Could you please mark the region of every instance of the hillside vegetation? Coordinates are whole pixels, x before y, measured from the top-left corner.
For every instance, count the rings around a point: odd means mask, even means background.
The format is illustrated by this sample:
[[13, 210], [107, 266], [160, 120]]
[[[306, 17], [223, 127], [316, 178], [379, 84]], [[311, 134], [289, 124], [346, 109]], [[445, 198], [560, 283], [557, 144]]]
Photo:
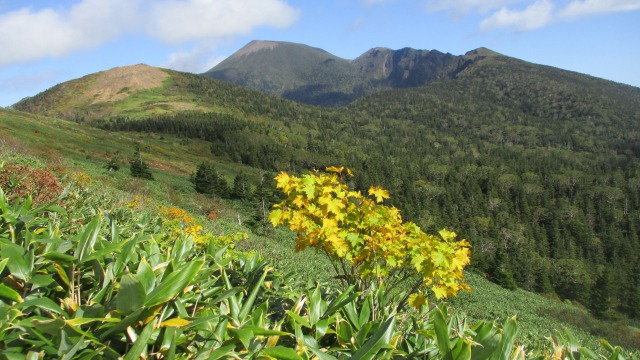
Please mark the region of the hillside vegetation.
[[[102, 103], [100, 112], [92, 105], [75, 107], [69, 111], [55, 105], [67, 95], [63, 84], [17, 105], [18, 110], [54, 114], [100, 127], [108, 131], [3, 110], [2, 127], [19, 132], [20, 142], [29, 148], [37, 144], [39, 121], [52, 123], [51, 132], [76, 140], [49, 142], [61, 156], [105, 164], [114, 156], [129, 157], [137, 142], [142, 144], [142, 154], [161, 177], [155, 181], [153, 196], [160, 196], [169, 188], [172, 199], [204, 212], [211, 210], [204, 197], [194, 203], [189, 175], [203, 162], [212, 161], [229, 185], [243, 171], [255, 190], [273, 173], [283, 170], [295, 173], [336, 164], [350, 167], [356, 175], [347, 181], [348, 185], [363, 192], [376, 184], [388, 189], [392, 198], [386, 202], [400, 208], [403, 218], [414, 222], [430, 234], [447, 227], [472, 244], [471, 278], [483, 285], [486, 278], [506, 288], [538, 292], [550, 298], [574, 303], [575, 307], [565, 307], [553, 302], [529, 307], [536, 315], [523, 316], [541, 323], [546, 314], [565, 323], [584, 316], [592, 332], [633, 348], [638, 334], [623, 325], [614, 334], [601, 331], [614, 326], [591, 319], [582, 308], [602, 319], [634, 325], [640, 315], [640, 245], [639, 241], [640, 195], [638, 164], [640, 89], [557, 69], [535, 65], [493, 54], [458, 73], [456, 78], [420, 87], [380, 92], [337, 109], [306, 106], [200, 76], [163, 70], [168, 75], [159, 87], [134, 91], [129, 97]], [[228, 212], [232, 220], [254, 218], [253, 232], [265, 233], [263, 211], [265, 202], [254, 199]], [[274, 241], [267, 237], [261, 239], [267, 248], [245, 241], [246, 247], [257, 248], [277, 263], [292, 264], [268, 247]], [[154, 107], [165, 99], [188, 99], [196, 108]], [[457, 303], [464, 310], [489, 304], [465, 293]], [[506, 303], [499, 303], [489, 316], [505, 316]], [[232, 199], [230, 189], [209, 196]], [[486, 285], [486, 293], [514, 297]], [[469, 311], [473, 320], [485, 316], [477, 308]], [[110, 136], [117, 140], [111, 151], [108, 145]], [[136, 101], [144, 94], [146, 106]], [[513, 312], [525, 311], [515, 303]], [[295, 274], [306, 273], [304, 264]], [[557, 330], [558, 322], [548, 322]]]

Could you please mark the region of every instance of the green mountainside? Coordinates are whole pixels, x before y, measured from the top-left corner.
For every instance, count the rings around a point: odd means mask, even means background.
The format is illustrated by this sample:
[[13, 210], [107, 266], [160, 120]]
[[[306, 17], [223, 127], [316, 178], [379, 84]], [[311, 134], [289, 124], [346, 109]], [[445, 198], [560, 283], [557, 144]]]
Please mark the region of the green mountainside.
[[[636, 323], [640, 315], [640, 133], [640, 89], [559, 69], [535, 65], [479, 49], [458, 60], [469, 63], [453, 77], [437, 77], [428, 85], [381, 91], [358, 99], [343, 108], [323, 108], [304, 105], [202, 76], [157, 69], [165, 75], [157, 86], [131, 88], [105, 101], [70, 102], [74, 94], [98, 82], [96, 74], [58, 86], [15, 105], [18, 110], [88, 122], [80, 128], [98, 131], [87, 124], [109, 131], [101, 134], [119, 134], [163, 147], [184, 144], [170, 152], [167, 158], [184, 175], [202, 159], [212, 159], [227, 175], [228, 182], [243, 168], [256, 185], [264, 171], [301, 171], [331, 165], [346, 165], [355, 171], [348, 183], [360, 191], [377, 184], [389, 189], [395, 204], [404, 216], [430, 233], [447, 226], [472, 244], [472, 270], [506, 288], [538, 292], [550, 298], [570, 301], [602, 318]], [[371, 55], [351, 61], [365, 68], [378, 69], [382, 58], [396, 54], [388, 49], [374, 49]], [[631, 332], [624, 345], [637, 348], [639, 334]], [[240, 57], [279, 49], [281, 42], [272, 49], [264, 46]], [[426, 57], [431, 53], [413, 54], [409, 48], [401, 58]], [[152, 169], [173, 169], [163, 162], [151, 162]], [[311, 60], [331, 55], [315, 48]], [[461, 298], [460, 303], [468, 305], [476, 300]], [[106, 162], [110, 156], [90, 154]], [[362, 70], [372, 78], [377, 76], [373, 70]], [[182, 152], [195, 157], [182, 161]]]
[[477, 61], [487, 57], [500, 55], [485, 49], [479, 49], [462, 56], [456, 56], [435, 51], [418, 50], [407, 48], [395, 51], [387, 48], [375, 48], [370, 50], [353, 60], [342, 59], [320, 49], [288, 42], [260, 41], [252, 41], [233, 55], [202, 75], [248, 87], [260, 91], [308, 104], [333, 107], [347, 104], [358, 98], [381, 90], [419, 86], [438, 81], [453, 79], [463, 70]]

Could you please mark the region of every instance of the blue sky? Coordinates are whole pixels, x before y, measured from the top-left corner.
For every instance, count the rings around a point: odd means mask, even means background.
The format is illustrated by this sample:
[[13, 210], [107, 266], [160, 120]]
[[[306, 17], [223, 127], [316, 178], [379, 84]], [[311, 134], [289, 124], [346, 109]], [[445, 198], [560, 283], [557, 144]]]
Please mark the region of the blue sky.
[[346, 59], [352, 59], [373, 47], [433, 49], [458, 55], [483, 46], [506, 55], [537, 63], [579, 72], [640, 87], [640, 0], [289, 0], [24, 0], [0, 0], [0, 106], [9, 106], [24, 97], [34, 95], [56, 84], [109, 68], [141, 63], [197, 73], [204, 72], [254, 39], [298, 42], [321, 48]]

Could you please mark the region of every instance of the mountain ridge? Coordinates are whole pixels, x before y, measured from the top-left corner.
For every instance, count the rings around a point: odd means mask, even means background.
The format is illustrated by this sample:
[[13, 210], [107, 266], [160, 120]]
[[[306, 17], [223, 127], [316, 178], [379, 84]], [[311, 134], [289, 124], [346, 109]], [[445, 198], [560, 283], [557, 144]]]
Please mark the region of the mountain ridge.
[[485, 48], [474, 49], [463, 55], [454, 55], [436, 50], [419, 50], [407, 47], [397, 50], [384, 47], [374, 47], [352, 60], [344, 59], [330, 53], [325, 50], [298, 43], [262, 40], [254, 40], [202, 75], [247, 87], [270, 94], [287, 98], [307, 104], [334, 107], [345, 105], [360, 97], [382, 90], [420, 86], [437, 81], [452, 80], [467, 67], [487, 57], [502, 56], [501, 54]]

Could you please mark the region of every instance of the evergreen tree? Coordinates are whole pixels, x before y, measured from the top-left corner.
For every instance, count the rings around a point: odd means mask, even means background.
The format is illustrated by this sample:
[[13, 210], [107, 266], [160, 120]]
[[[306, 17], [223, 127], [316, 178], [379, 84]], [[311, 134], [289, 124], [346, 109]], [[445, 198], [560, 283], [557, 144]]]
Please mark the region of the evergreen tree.
[[219, 175], [214, 165], [209, 162], [202, 162], [198, 167], [195, 174], [192, 174], [191, 181], [194, 185], [195, 190], [199, 193], [211, 195], [216, 195], [222, 197], [227, 197], [229, 192], [226, 180]]
[[598, 317], [603, 317], [607, 311], [611, 309], [611, 291], [612, 291], [610, 270], [604, 270], [597, 279], [592, 289], [589, 307], [593, 314]]
[[250, 197], [250, 189], [247, 176], [242, 172], [234, 178], [233, 188], [231, 192], [231, 198], [235, 199], [246, 200]]
[[148, 165], [142, 158], [139, 145], [136, 145], [136, 150], [133, 157], [130, 161], [130, 166], [131, 176], [146, 179], [153, 179], [153, 176], [150, 170]]

